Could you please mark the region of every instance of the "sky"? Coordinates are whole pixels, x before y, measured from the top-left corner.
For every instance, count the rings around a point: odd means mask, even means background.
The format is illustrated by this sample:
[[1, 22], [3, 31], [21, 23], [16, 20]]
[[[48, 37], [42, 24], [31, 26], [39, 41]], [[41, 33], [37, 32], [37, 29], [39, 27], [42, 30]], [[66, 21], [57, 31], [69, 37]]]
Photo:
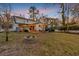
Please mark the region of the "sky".
[[42, 14], [49, 17], [60, 18], [61, 17], [59, 12], [60, 10], [60, 5], [55, 3], [13, 3], [9, 4], [11, 5], [11, 11], [12, 15], [19, 15], [17, 16], [21, 15], [27, 18], [29, 18], [29, 14], [27, 13], [29, 13], [28, 9], [32, 6], [36, 7], [39, 11], [39, 16], [43, 15]]
[[[39, 9], [39, 15], [37, 16], [41, 17], [43, 15], [48, 17], [57, 18], [61, 20], [61, 12], [60, 14], [61, 10], [60, 3], [0, 3], [0, 11], [2, 7], [3, 8], [4, 6], [4, 8], [8, 8], [9, 4], [11, 8], [11, 15], [20, 16], [20, 15], [26, 18], [27, 18], [31, 17], [29, 15], [29, 9], [32, 5], [33, 6], [37, 8], [38, 11]], [[72, 7], [76, 4], [74, 3], [68, 3], [68, 6], [71, 8]], [[65, 3], [65, 7], [67, 4], [67, 3]]]
[[49, 17], [59, 18], [60, 14], [58, 13], [60, 8], [60, 5], [59, 4], [55, 4], [51, 3], [53, 4], [49, 3], [18, 3], [16, 4], [11, 4], [12, 12], [12, 14], [16, 15], [20, 15], [20, 14], [25, 17], [28, 18], [29, 16], [28, 12], [29, 13], [28, 9], [32, 6], [36, 7], [39, 11], [39, 16], [43, 15], [42, 14]]

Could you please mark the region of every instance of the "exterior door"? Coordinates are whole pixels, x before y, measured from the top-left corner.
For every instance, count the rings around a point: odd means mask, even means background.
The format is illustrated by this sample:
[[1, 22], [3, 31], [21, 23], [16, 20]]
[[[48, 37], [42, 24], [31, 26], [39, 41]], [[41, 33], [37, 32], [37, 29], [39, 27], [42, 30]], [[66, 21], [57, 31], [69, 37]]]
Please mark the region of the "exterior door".
[[31, 32], [35, 31], [34, 28], [34, 26], [30, 26], [30, 30]]

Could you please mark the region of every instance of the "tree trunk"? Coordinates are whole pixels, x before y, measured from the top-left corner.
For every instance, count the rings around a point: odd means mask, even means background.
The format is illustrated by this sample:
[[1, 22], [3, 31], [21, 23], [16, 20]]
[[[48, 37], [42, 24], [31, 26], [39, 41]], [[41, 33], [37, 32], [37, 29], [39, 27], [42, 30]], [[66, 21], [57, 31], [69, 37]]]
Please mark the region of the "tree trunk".
[[65, 26], [65, 21], [64, 10], [64, 4], [62, 2], [62, 18], [63, 26]]
[[[61, 4], [62, 8], [62, 19], [63, 29], [65, 26], [65, 14], [64, 7], [64, 3]], [[64, 31], [65, 33], [65, 28]]]
[[6, 33], [6, 41], [8, 41], [8, 30]]

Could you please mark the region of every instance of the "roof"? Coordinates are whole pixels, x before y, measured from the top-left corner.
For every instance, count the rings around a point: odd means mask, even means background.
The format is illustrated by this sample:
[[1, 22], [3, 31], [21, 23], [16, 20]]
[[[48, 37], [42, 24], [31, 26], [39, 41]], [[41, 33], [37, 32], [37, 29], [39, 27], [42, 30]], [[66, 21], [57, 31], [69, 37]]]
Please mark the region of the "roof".
[[[13, 18], [16, 24], [42, 24], [42, 22], [38, 21], [34, 21], [30, 19], [25, 18], [20, 16], [13, 16]], [[43, 24], [44, 24], [44, 23], [43, 22]]]
[[13, 17], [22, 19], [23, 20], [30, 20], [21, 16], [13, 16]]
[[[36, 22], [26, 18], [18, 16], [13, 16], [14, 22], [17, 24], [35, 24]], [[17, 18], [18, 18], [18, 19], [17, 20]], [[19, 21], [19, 19], [20, 19], [20, 20]]]

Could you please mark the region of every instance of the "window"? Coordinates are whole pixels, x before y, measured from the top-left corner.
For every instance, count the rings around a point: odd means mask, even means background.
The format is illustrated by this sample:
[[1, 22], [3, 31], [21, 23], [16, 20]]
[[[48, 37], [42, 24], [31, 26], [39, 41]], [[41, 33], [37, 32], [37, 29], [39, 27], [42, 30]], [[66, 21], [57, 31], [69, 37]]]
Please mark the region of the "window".
[[[9, 28], [12, 28], [14, 26], [11, 24], [10, 23]], [[6, 26], [4, 25], [2, 25], [2, 29], [6, 28]]]

